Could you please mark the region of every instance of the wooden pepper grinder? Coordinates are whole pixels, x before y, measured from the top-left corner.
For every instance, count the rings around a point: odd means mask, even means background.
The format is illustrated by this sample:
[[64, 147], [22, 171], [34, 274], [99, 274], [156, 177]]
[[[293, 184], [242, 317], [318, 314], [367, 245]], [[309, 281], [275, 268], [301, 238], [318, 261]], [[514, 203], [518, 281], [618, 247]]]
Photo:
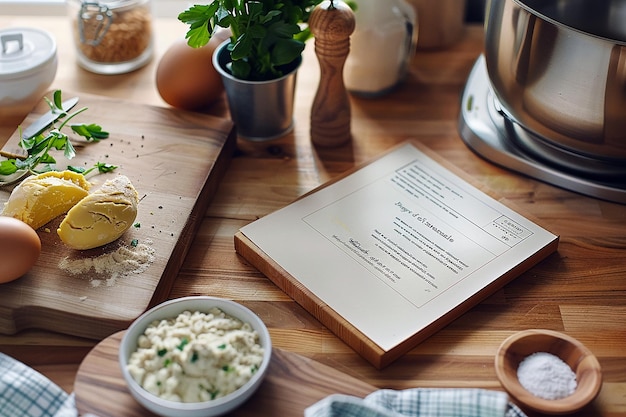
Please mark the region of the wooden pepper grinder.
[[309, 18], [309, 27], [315, 38], [315, 50], [320, 66], [320, 81], [317, 92], [312, 105], [310, 126], [311, 140], [315, 145], [330, 147], [339, 146], [351, 140], [351, 115], [350, 104], [343, 78], [343, 68], [350, 49], [350, 35], [355, 31], [355, 16], [350, 7], [342, 1], [337, 0], [322, 2], [315, 7]]

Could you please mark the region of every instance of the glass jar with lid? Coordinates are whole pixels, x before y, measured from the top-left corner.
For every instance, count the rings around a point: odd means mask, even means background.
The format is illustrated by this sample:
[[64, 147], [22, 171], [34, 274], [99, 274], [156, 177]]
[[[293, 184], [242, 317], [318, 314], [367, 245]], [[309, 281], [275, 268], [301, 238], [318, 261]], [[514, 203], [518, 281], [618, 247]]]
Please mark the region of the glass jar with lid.
[[68, 10], [76, 51], [78, 64], [89, 71], [101, 74], [118, 74], [132, 71], [145, 65], [153, 56], [153, 26], [150, 0], [68, 0]]

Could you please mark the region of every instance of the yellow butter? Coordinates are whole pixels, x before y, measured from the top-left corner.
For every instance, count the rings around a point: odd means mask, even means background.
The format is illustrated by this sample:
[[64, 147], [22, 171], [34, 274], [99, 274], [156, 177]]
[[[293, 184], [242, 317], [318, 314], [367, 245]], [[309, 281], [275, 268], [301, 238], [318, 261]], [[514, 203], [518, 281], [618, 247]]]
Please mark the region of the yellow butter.
[[128, 177], [119, 175], [114, 178], [105, 182], [101, 188], [88, 195], [73, 207], [69, 211], [57, 230], [58, 235], [65, 244], [72, 248], [82, 250], [98, 247], [116, 240], [127, 230], [131, 227], [136, 218], [139, 200], [137, 192]]
[[13, 217], [20, 220], [29, 225], [34, 229], [38, 229], [55, 218], [65, 213], [79, 201], [89, 194], [90, 184], [83, 175], [69, 171], [51, 171], [29, 177], [22, 181], [12, 192], [2, 211], [2, 215]]

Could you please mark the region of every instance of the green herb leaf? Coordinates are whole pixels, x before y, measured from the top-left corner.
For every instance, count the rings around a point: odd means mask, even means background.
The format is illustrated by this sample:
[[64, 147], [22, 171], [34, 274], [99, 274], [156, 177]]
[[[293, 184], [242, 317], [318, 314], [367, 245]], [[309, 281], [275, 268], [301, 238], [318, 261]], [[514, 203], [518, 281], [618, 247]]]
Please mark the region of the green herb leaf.
[[217, 26], [231, 29], [231, 43], [228, 49], [232, 61], [227, 68], [235, 78], [250, 80], [266, 80], [282, 76], [284, 70], [282, 66], [294, 63], [300, 56], [304, 48], [304, 43], [312, 34], [306, 25], [311, 12], [321, 0], [266, 0], [252, 1], [230, 0], [214, 0], [208, 5], [194, 5], [178, 15], [178, 19], [189, 26], [186, 36], [189, 45], [195, 47], [204, 46], [209, 41]]
[[118, 168], [117, 166], [110, 164], [106, 163], [96, 162], [93, 166], [88, 169], [83, 167], [79, 167], [68, 165], [67, 169], [71, 171], [85, 175], [96, 169], [101, 173], [107, 173], [112, 171]]
[[0, 161], [0, 175], [10, 175], [14, 173], [18, 170], [14, 162], [12, 162], [9, 160], [2, 160], [4, 161]]
[[[76, 151], [68, 135], [62, 132], [63, 127], [74, 117], [88, 109], [83, 108], [71, 114], [67, 114], [62, 108], [62, 95], [61, 90], [54, 90], [52, 98], [44, 97], [45, 101], [53, 112], [60, 114], [58, 120], [51, 126], [47, 132], [43, 132], [31, 138], [21, 137], [19, 145], [27, 154], [26, 158], [10, 158], [0, 162], [0, 174], [5, 175], [13, 174], [18, 170], [27, 170], [36, 174], [55, 170], [56, 159], [50, 154], [51, 150], [63, 151], [64, 156], [69, 160], [75, 157]], [[105, 131], [98, 124], [76, 124], [71, 126], [72, 131], [90, 141], [98, 141], [109, 137], [109, 133]], [[109, 172], [118, 167], [112, 165], [98, 163], [95, 167], [100, 172]], [[73, 167], [74, 172], [86, 174], [92, 170], [83, 170]], [[18, 127], [21, 136], [21, 126]], [[57, 128], [54, 124], [60, 123]]]
[[189, 342], [190, 341], [186, 338], [183, 338], [180, 343], [177, 347], [177, 349], [182, 351], [184, 348]]
[[70, 127], [74, 132], [88, 140], [98, 141], [109, 137], [109, 133], [102, 130], [101, 126], [94, 124], [72, 124]]

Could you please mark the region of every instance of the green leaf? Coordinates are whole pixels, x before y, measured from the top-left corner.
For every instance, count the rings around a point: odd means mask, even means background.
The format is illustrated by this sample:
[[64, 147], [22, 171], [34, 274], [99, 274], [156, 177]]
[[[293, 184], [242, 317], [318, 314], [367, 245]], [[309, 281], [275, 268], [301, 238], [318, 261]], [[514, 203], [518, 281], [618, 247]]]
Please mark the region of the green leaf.
[[63, 111], [62, 102], [62, 95], [61, 90], [55, 90], [53, 94], [54, 106], [58, 109], [62, 111]]
[[[233, 62], [227, 66], [234, 77], [249, 80], [267, 80], [282, 75], [279, 66], [293, 62], [304, 50], [304, 41], [312, 35], [306, 26], [312, 10], [321, 0], [213, 0], [207, 5], [193, 5], [179, 15], [179, 19], [189, 26], [186, 38], [191, 46], [200, 46], [207, 43], [216, 26], [230, 28], [232, 43], [228, 48]], [[290, 41], [282, 45], [281, 40]]]
[[70, 127], [74, 132], [88, 140], [98, 141], [109, 137], [109, 133], [102, 130], [102, 127], [96, 124], [72, 124]]
[[118, 168], [118, 166], [106, 163], [97, 162], [96, 165], [97, 168], [100, 173], [106, 173], [111, 172], [116, 169]]
[[276, 23], [271, 25], [269, 29], [271, 33], [280, 38], [286, 38], [290, 39], [296, 34], [301, 31], [298, 25], [281, 22]]
[[[51, 99], [47, 97], [43, 98], [51, 110], [59, 113], [59, 126], [55, 127], [56, 122], [50, 126], [48, 132], [43, 132], [31, 138], [20, 138], [19, 146], [26, 151], [27, 155], [25, 159], [15, 159], [2, 162], [2, 172], [12, 173], [19, 169], [23, 169], [38, 173], [55, 170], [56, 159], [49, 152], [53, 150], [63, 151], [65, 158], [70, 159], [75, 157], [76, 151], [68, 136], [62, 130], [70, 120], [88, 109], [85, 107], [68, 115], [62, 108], [62, 95], [61, 90], [55, 90]], [[88, 140], [98, 141], [109, 137], [109, 133], [105, 131], [98, 124], [76, 124], [70, 126], [74, 132]], [[107, 172], [118, 167], [108, 164], [96, 165], [100, 172]], [[80, 172], [79, 168], [74, 168], [74, 172]], [[20, 135], [23, 130], [19, 127]]]
[[187, 344], [189, 343], [189, 340], [187, 338], [183, 338], [177, 347], [177, 349], [182, 351]]
[[64, 151], [64, 156], [68, 159], [72, 159], [74, 158], [76, 154], [75, 149], [72, 144], [68, 139], [65, 144]]
[[67, 166], [67, 170], [71, 171], [76, 173], [86, 175], [84, 174], [88, 171], [87, 169], [83, 167], [80, 167], [69, 165]]
[[251, 20], [257, 20], [263, 13], [263, 5], [261, 2], [255, 1], [250, 1], [248, 2], [247, 3], [247, 10]]
[[79, 173], [85, 175], [96, 169], [101, 173], [107, 173], [112, 171], [118, 168], [117, 166], [110, 164], [106, 163], [96, 162], [93, 166], [88, 169], [83, 167], [79, 167], [68, 165], [67, 169], [73, 172]]
[[253, 38], [249, 32], [243, 34], [238, 38], [233, 46], [231, 53], [231, 57], [233, 61], [243, 59], [250, 55], [252, 48]]
[[294, 39], [279, 39], [274, 47], [271, 52], [271, 59], [272, 63], [276, 66], [284, 65], [290, 63], [300, 56], [305, 47], [304, 43], [301, 42]]
[[274, 10], [269, 12], [268, 13], [261, 17], [259, 22], [263, 24], [270, 22], [273, 19], [281, 15], [283, 13], [282, 12], [278, 10]]
[[6, 160], [0, 161], [0, 175], [10, 175], [16, 172], [17, 172], [18, 168], [15, 164], [15, 160], [13, 159], [10, 159]]
[[188, 45], [195, 48], [201, 47], [207, 44], [210, 39], [213, 28], [211, 24], [211, 19], [217, 12], [220, 6], [220, 1], [214, 1], [207, 5], [194, 5], [177, 16], [180, 21], [189, 25], [189, 29], [186, 35]]
[[230, 70], [233, 76], [240, 79], [248, 79], [250, 75], [251, 71], [251, 67], [249, 63], [243, 60], [240, 60], [231, 62]]

